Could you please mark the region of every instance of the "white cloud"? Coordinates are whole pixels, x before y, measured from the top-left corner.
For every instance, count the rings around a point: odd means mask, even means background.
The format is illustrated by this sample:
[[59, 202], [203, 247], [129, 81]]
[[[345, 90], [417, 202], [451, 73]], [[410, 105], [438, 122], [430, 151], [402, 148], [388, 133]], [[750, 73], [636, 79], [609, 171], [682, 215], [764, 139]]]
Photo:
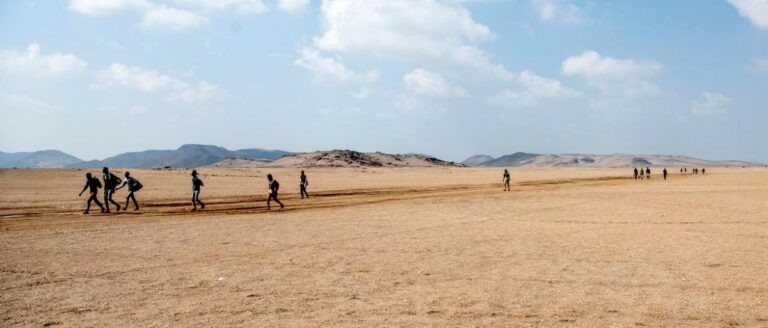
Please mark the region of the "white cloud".
[[713, 93], [705, 92], [701, 94], [701, 99], [693, 101], [691, 104], [691, 112], [695, 114], [718, 114], [726, 113], [729, 109], [732, 103], [731, 97], [718, 93]]
[[324, 0], [321, 7], [321, 18], [323, 22], [324, 32], [319, 36], [314, 38], [314, 43], [320, 50], [333, 51], [363, 52], [386, 57], [399, 57], [412, 55], [443, 56], [457, 46], [470, 42], [475, 42], [491, 38], [491, 32], [487, 27], [474, 21], [469, 11], [458, 5], [431, 0], [371, 0], [367, 1], [345, 0]]
[[517, 83], [522, 87], [521, 90], [515, 90], [509, 89], [501, 91], [490, 99], [491, 104], [499, 107], [510, 108], [526, 108], [535, 107], [544, 102], [553, 101], [571, 100], [581, 96], [581, 93], [563, 86], [560, 81], [539, 76], [527, 70], [523, 70], [516, 78]]
[[98, 82], [95, 86], [100, 87], [119, 86], [147, 93], [163, 92], [168, 94], [167, 99], [171, 101], [192, 103], [197, 102], [203, 102], [216, 97], [223, 95], [222, 89], [217, 85], [204, 81], [198, 81], [194, 83], [186, 82], [158, 72], [138, 67], [131, 67], [118, 63], [114, 63], [107, 68], [97, 71]]
[[371, 89], [367, 88], [360, 88], [360, 89], [352, 94], [353, 97], [359, 100], [365, 100], [369, 98], [373, 91]]
[[278, 8], [284, 11], [289, 12], [295, 12], [303, 10], [309, 3], [309, 0], [278, 0]]
[[753, 65], [757, 70], [764, 71], [768, 71], [768, 58], [757, 58], [753, 60]]
[[262, 0], [174, 0], [175, 3], [182, 5], [191, 6], [208, 11], [215, 10], [222, 10], [235, 9], [238, 13], [245, 14], [256, 14], [269, 11], [269, 9]]
[[348, 68], [339, 60], [334, 58], [324, 57], [314, 48], [306, 47], [299, 50], [299, 58], [295, 60], [294, 64], [307, 69], [314, 73], [316, 83], [331, 82], [370, 82], [376, 80], [378, 77], [377, 73], [373, 71], [366, 73], [358, 73]]
[[11, 113], [18, 113], [19, 110], [31, 110], [39, 113], [46, 114], [60, 111], [59, 107], [30, 96], [22, 94], [4, 94], [0, 93], [0, 111], [7, 111]]
[[150, 1], [144, 0], [71, 0], [69, 4], [69, 9], [75, 11], [88, 15], [106, 15], [128, 9], [148, 9], [154, 6]]
[[20, 76], [39, 77], [56, 77], [74, 73], [80, 72], [86, 69], [87, 63], [83, 60], [72, 54], [55, 53], [47, 55], [40, 53], [40, 46], [36, 43], [32, 43], [27, 47], [26, 51], [10, 50], [4, 50], [0, 51], [0, 71]]
[[727, 0], [730, 4], [737, 8], [737, 9], [741, 15], [749, 19], [753, 25], [761, 29], [768, 29], [768, 0]]
[[403, 81], [408, 89], [420, 94], [445, 96], [446, 95], [463, 95], [467, 93], [464, 90], [460, 88], [452, 86], [446, 82], [442, 75], [422, 69], [415, 69], [404, 76]]
[[557, 21], [570, 24], [576, 24], [586, 22], [585, 14], [583, 9], [566, 0], [533, 0], [532, 4], [539, 14], [540, 21]]
[[580, 55], [570, 57], [564, 60], [562, 64], [562, 73], [571, 76], [582, 76], [588, 79], [643, 79], [651, 77], [657, 74], [661, 70], [662, 65], [656, 62], [631, 59], [617, 59], [601, 56], [597, 51], [586, 51]]
[[617, 59], [603, 56], [595, 51], [587, 51], [579, 55], [567, 58], [562, 63], [561, 73], [567, 76], [580, 76], [586, 79], [587, 83], [597, 90], [599, 94], [590, 100], [590, 106], [598, 108], [619, 108], [633, 106], [645, 103], [657, 97], [660, 93], [659, 87], [648, 81], [659, 73], [663, 67], [660, 63], [654, 61], [631, 59]]
[[196, 13], [190, 11], [169, 7], [165, 5], [161, 5], [146, 11], [142, 20], [141, 26], [147, 28], [166, 28], [178, 31], [198, 27], [208, 22], [208, 19]]

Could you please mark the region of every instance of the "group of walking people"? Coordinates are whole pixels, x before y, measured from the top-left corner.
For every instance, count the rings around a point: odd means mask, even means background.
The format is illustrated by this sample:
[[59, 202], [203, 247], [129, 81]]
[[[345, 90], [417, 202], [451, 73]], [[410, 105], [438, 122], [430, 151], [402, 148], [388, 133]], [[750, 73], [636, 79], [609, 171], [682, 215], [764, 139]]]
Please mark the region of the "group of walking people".
[[[644, 171], [641, 167], [639, 171], [635, 166], [633, 174], [635, 180], [641, 180], [646, 179], [650, 180], [651, 174], [651, 170], [647, 166]], [[699, 174], [700, 171], [704, 175], [706, 171], [705, 167], [700, 170], [697, 168], [692, 168], [692, 174]], [[667, 179], [668, 173], [667, 169], [665, 167], [662, 172], [663, 178], [665, 180]], [[688, 172], [687, 168], [680, 168], [680, 173], [685, 174]]]
[[[120, 204], [113, 200], [113, 196], [116, 191], [128, 186], [128, 192], [123, 210], [127, 211], [130, 201], [133, 201], [135, 211], [139, 211], [139, 206], [134, 193], [144, 187], [137, 179], [131, 177], [130, 172], [125, 171], [124, 180], [110, 172], [108, 168], [104, 167], [102, 171], [103, 173], [102, 178], [104, 182], [103, 185], [98, 178], [94, 177], [91, 173], [86, 173], [86, 182], [82, 190], [79, 195], [80, 197], [87, 190], [89, 190], [90, 195], [87, 201], [87, 207], [83, 214], [88, 214], [92, 203], [94, 203], [100, 208], [102, 213], [110, 213], [110, 203], [115, 205], [117, 211], [119, 212], [121, 208]], [[104, 205], [98, 199], [98, 190], [103, 187]]]
[[[102, 178], [104, 184], [90, 173], [86, 173], [86, 183], [79, 195], [80, 197], [88, 189], [90, 195], [87, 201], [86, 209], [83, 213], [88, 215], [92, 203], [95, 203], [100, 209], [102, 213], [110, 213], [110, 203], [116, 207], [116, 211], [119, 212], [121, 208], [120, 204], [113, 200], [113, 196], [116, 191], [128, 186], [128, 192], [123, 210], [126, 212], [131, 200], [134, 205], [134, 211], [139, 211], [139, 206], [134, 193], [138, 191], [144, 187], [137, 179], [131, 177], [130, 172], [125, 172], [124, 179], [122, 179], [110, 172], [108, 168], [104, 166]], [[198, 204], [201, 211], [205, 207], [205, 203], [200, 200], [201, 189], [204, 185], [203, 181], [199, 178], [197, 170], [193, 170], [191, 174], [192, 178], [192, 211], [198, 211]], [[278, 199], [279, 183], [271, 174], [267, 174], [268, 188], [267, 209], [271, 209], [271, 202], [274, 201], [281, 206], [279, 207], [284, 209], [284, 204]], [[307, 189], [309, 184], [308, 179], [303, 169], [300, 175], [300, 182], [299, 186], [301, 199], [310, 198]], [[103, 188], [103, 194], [104, 204], [98, 198], [98, 193], [100, 188]]]

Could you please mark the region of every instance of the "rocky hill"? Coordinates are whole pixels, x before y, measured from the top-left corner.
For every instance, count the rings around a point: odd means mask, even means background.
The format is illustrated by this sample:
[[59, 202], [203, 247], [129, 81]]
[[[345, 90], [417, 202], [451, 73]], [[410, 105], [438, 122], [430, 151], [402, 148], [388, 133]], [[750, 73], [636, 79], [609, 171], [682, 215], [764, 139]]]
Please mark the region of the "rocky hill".
[[[430, 156], [415, 154], [400, 155], [377, 152], [366, 153], [349, 150], [334, 150], [330, 151], [321, 151], [306, 153], [301, 153], [284, 156], [274, 161], [259, 166], [278, 167], [435, 167], [439, 166], [456, 167], [463, 167], [463, 164], [445, 161]], [[217, 166], [229, 166], [235, 160], [229, 159], [213, 165]], [[253, 162], [245, 163], [241, 161], [240, 164], [253, 165]]]

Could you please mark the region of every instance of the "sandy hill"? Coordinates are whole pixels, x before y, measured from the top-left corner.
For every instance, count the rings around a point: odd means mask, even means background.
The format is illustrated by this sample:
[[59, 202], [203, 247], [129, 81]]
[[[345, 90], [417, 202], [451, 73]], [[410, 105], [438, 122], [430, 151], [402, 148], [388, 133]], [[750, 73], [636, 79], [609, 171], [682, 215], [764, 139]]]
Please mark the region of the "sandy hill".
[[[641, 166], [697, 167], [720, 166], [761, 166], [765, 164], [741, 161], [711, 161], [686, 156], [666, 155], [642, 155], [620, 154], [538, 154], [519, 152], [512, 154], [488, 159], [482, 155], [476, 155], [467, 159], [464, 164], [475, 163], [471, 166], [494, 167], [508, 166], [513, 167], [618, 167]], [[484, 158], [488, 160], [480, 161]]]
[[261, 166], [276, 167], [423, 167], [446, 166], [459, 167], [463, 166], [462, 164], [445, 161], [426, 155], [413, 154], [401, 155], [378, 152], [366, 153], [349, 150], [334, 150], [330, 151], [321, 151], [288, 155], [282, 157], [276, 160], [260, 165], [253, 161], [246, 161], [235, 159], [228, 159], [213, 165], [215, 166], [225, 166], [232, 167], [236, 164], [242, 165], [246, 167]]

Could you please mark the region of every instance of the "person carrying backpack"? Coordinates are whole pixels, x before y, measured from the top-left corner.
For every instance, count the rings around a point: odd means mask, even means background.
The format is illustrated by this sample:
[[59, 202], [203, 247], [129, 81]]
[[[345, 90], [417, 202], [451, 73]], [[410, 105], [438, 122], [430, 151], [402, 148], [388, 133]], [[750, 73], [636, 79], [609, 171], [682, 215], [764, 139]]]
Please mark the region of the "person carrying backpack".
[[267, 206], [268, 210], [271, 209], [270, 204], [271, 200], [273, 200], [277, 202], [280, 206], [280, 208], [284, 208], [284, 204], [283, 203], [279, 201], [278, 197], [279, 183], [275, 178], [274, 180], [272, 174], [268, 174], [267, 176], [269, 183], [269, 194], [267, 202]]
[[82, 190], [79, 195], [80, 198], [87, 189], [90, 189], [90, 195], [87, 201], [87, 207], [83, 214], [88, 214], [91, 206], [91, 203], [94, 202], [100, 207], [102, 213], [106, 212], [105, 211], [104, 207], [97, 197], [98, 195], [98, 189], [102, 187], [101, 183], [98, 179], [93, 177], [90, 173], [86, 173], [86, 182]]
[[102, 169], [103, 174], [102, 178], [104, 182], [104, 204], [106, 209], [106, 213], [110, 213], [109, 203], [111, 203], [115, 205], [117, 209], [116, 211], [119, 212], [120, 210], [120, 205], [112, 199], [115, 189], [122, 181], [120, 178], [109, 172], [109, 168], [105, 167]]
[[125, 172], [125, 178], [120, 186], [114, 190], [118, 190], [128, 185], [129, 192], [126, 198], [126, 203], [124, 207], [124, 211], [127, 211], [128, 206], [130, 201], [132, 200], [134, 204], [134, 211], [139, 211], [139, 206], [134, 193], [139, 190], [143, 188], [143, 185], [136, 179], [130, 176], [130, 172]]
[[191, 174], [192, 178], [192, 201], [193, 207], [192, 211], [197, 211], [197, 204], [200, 203], [200, 209], [204, 209], [205, 205], [201, 200], [200, 202], [199, 195], [201, 190], [200, 188], [204, 185], [202, 180], [198, 178], [198, 174], [196, 170], [193, 170]]

